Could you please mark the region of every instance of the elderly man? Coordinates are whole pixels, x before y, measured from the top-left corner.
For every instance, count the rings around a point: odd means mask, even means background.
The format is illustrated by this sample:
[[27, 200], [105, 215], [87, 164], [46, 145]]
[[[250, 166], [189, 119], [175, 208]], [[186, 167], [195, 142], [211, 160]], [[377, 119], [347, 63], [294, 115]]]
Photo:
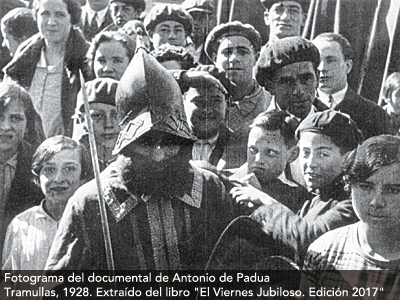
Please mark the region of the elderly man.
[[166, 44], [183, 47], [187, 47], [187, 37], [192, 33], [193, 27], [193, 19], [187, 11], [178, 5], [172, 4], [160, 4], [153, 7], [144, 20], [144, 23], [146, 30], [155, 50], [161, 45]]
[[113, 23], [106, 27], [103, 31], [115, 31], [124, 26], [128, 21], [140, 19], [140, 15], [146, 9], [146, 4], [145, 0], [110, 0], [110, 4], [109, 7], [111, 12], [111, 16], [113, 20]]
[[348, 114], [355, 122], [366, 138], [383, 134], [390, 134], [390, 129], [389, 116], [381, 107], [357, 94], [348, 86], [347, 80], [347, 76], [352, 69], [353, 63], [353, 51], [351, 45], [347, 39], [340, 34], [332, 33], [323, 33], [316, 37], [313, 42], [320, 52], [321, 58], [321, 63], [318, 68], [319, 72], [318, 98], [332, 109]]
[[80, 26], [84, 34], [85, 38], [89, 41], [91, 41], [95, 35], [114, 22], [113, 21], [109, 7], [109, 0], [87, 0], [86, 5], [82, 7], [81, 23]]
[[217, 67], [219, 69], [225, 71], [228, 78], [236, 85], [231, 94], [231, 103], [227, 109], [226, 122], [227, 126], [233, 131], [230, 141], [225, 152], [224, 159], [227, 164], [226, 168], [234, 168], [239, 167], [246, 162], [247, 150], [247, 140], [250, 129], [249, 126], [256, 116], [267, 109], [271, 100], [271, 95], [260, 86], [253, 77], [253, 69], [258, 58], [261, 45], [261, 35], [250, 25], [236, 21], [220, 25], [216, 27], [212, 30], [207, 38], [205, 46], [205, 50], [207, 54]]
[[[113, 152], [118, 154], [117, 161], [111, 164], [101, 175], [104, 196], [107, 208], [108, 221], [112, 243], [115, 269], [120, 270], [189, 270], [203, 269], [214, 245], [222, 231], [232, 218], [231, 204], [226, 199], [223, 185], [214, 174], [189, 165], [189, 161], [194, 140], [184, 115], [181, 90], [175, 81], [160, 64], [143, 49], [139, 48], [118, 86], [116, 97], [117, 114], [122, 129]], [[45, 269], [67, 269], [98, 270], [107, 269], [95, 181], [81, 187], [69, 201], [51, 250]]]

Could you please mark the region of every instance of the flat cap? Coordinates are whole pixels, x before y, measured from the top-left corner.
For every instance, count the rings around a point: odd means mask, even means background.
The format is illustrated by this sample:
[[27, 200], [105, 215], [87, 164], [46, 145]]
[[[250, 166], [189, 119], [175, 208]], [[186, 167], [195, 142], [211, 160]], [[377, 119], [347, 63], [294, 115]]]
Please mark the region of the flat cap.
[[[97, 79], [90, 81], [85, 84], [89, 103], [101, 103], [110, 105], [115, 106], [115, 98], [116, 92], [118, 85], [118, 81], [110, 78], [97, 78]], [[84, 108], [83, 95], [82, 90], [78, 93], [77, 104], [77, 113], [84, 112]]]
[[144, 0], [110, 0], [110, 3], [117, 2], [121, 2], [131, 6], [135, 8], [138, 8], [139, 10], [144, 11], [146, 7], [146, 1]]
[[[261, 2], [266, 9], [270, 9], [275, 3], [279, 3], [284, 1], [282, 0], [261, 0]], [[300, 4], [304, 12], [306, 13], [308, 9], [310, 2], [310, 0], [290, 0], [296, 2]]]
[[286, 37], [273, 43], [266, 48], [264, 48], [256, 65], [256, 79], [261, 86], [266, 86], [266, 80], [272, 81], [275, 71], [283, 67], [294, 63], [308, 61], [312, 63], [315, 70], [318, 68], [320, 61], [320, 55], [317, 47], [311, 42], [301, 37]]
[[209, 14], [213, 13], [214, 7], [213, 2], [209, 0], [185, 0], [181, 5], [182, 9], [183, 8], [190, 13], [193, 12], [203, 12]]
[[356, 148], [364, 139], [362, 132], [357, 127], [354, 121], [350, 117], [349, 115], [330, 109], [324, 111], [311, 114], [302, 121], [296, 131], [296, 135], [297, 139], [300, 139], [301, 135], [306, 132], [313, 132], [323, 134], [331, 138], [332, 142], [340, 148], [342, 149], [351, 150]]
[[233, 21], [216, 26], [208, 35], [205, 44], [205, 51], [209, 58], [213, 61], [213, 54], [217, 52], [220, 43], [222, 39], [228, 36], [243, 36], [250, 40], [254, 47], [256, 52], [260, 51], [262, 43], [261, 36], [257, 30], [253, 26], [249, 24], [244, 24], [239, 21]]
[[180, 6], [175, 4], [159, 4], [154, 6], [147, 15], [144, 20], [144, 25], [147, 32], [154, 31], [155, 27], [160, 23], [166, 21], [174, 21], [182, 24], [184, 27], [187, 35], [191, 35], [193, 28], [193, 23], [194, 23], [193, 19], [187, 11]]

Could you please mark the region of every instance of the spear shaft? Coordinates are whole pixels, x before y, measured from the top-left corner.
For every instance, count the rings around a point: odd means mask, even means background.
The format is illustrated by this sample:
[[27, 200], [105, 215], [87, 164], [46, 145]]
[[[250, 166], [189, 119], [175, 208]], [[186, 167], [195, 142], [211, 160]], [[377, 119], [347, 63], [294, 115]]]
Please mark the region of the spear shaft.
[[109, 229], [109, 225], [108, 221], [103, 193], [100, 176], [100, 169], [99, 165], [96, 145], [95, 140], [93, 127], [93, 123], [90, 112], [90, 108], [88, 100], [84, 77], [82, 72], [83, 71], [79, 70], [80, 74], [80, 79], [83, 99], [86, 116], [89, 137], [90, 149], [93, 167], [94, 171], [98, 194], [99, 205], [101, 220], [103, 235], [105, 244], [105, 248], [107, 263], [108, 270], [114, 271], [114, 264], [112, 247]]

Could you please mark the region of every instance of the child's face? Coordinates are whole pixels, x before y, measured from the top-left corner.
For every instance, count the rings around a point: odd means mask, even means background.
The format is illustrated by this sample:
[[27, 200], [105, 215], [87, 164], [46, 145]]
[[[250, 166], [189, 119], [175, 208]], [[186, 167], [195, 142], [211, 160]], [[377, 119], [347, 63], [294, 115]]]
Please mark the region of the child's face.
[[7, 153], [14, 154], [17, 150], [25, 135], [27, 119], [26, 120], [24, 104], [20, 101], [15, 99], [10, 101], [8, 105], [0, 109], [0, 151], [3, 155]]
[[389, 102], [395, 112], [399, 112], [400, 114], [400, 88], [398, 88], [392, 92], [390, 102]]
[[94, 134], [96, 140], [96, 144], [100, 145], [105, 148], [112, 149], [114, 148], [119, 132], [119, 128], [118, 124], [116, 107], [115, 106], [102, 103], [98, 103], [90, 103], [90, 111], [93, 122], [93, 126]]
[[357, 215], [367, 228], [373, 230], [378, 230], [383, 233], [393, 230], [398, 230], [400, 223], [400, 208], [399, 204], [400, 186], [400, 163], [395, 163], [390, 165], [381, 167], [378, 171], [364, 181], [357, 183], [351, 186], [353, 206]]

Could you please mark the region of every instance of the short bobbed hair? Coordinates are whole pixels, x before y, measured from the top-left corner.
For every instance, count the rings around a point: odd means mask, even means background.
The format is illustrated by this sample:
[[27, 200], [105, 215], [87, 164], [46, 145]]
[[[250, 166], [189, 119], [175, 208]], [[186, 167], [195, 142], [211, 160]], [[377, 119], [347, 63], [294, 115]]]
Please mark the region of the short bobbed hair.
[[258, 115], [254, 120], [250, 127], [251, 128], [259, 127], [265, 130], [275, 131], [279, 130], [282, 136], [287, 147], [290, 148], [294, 147], [297, 143], [297, 141], [295, 133], [299, 123], [296, 118], [290, 115], [286, 112], [275, 109], [274, 110], [263, 112]]
[[31, 169], [34, 176], [34, 182], [40, 187], [39, 176], [41, 171], [44, 166], [55, 154], [59, 153], [63, 150], [73, 150], [77, 149], [79, 153], [80, 157], [81, 169], [81, 180], [85, 181], [93, 177], [93, 173], [91, 165], [91, 160], [88, 152], [84, 146], [80, 143], [76, 141], [69, 137], [61, 135], [57, 135], [47, 139], [38, 147], [33, 156]]
[[37, 33], [38, 29], [36, 21], [34, 17], [31, 9], [27, 8], [15, 8], [6, 14], [1, 20], [1, 25], [8, 30], [10, 35], [17, 39], [21, 39], [25, 37], [27, 38]]
[[389, 135], [382, 135], [369, 138], [346, 156], [344, 165], [345, 169], [345, 179], [348, 184], [352, 185], [366, 180], [384, 166], [388, 166], [396, 163], [400, 163], [400, 137]]
[[[80, 23], [81, 19], [81, 14], [82, 12], [80, 4], [77, 0], [62, 0], [67, 6], [67, 10], [70, 15], [72, 25], [77, 25]], [[32, 7], [33, 7], [34, 15], [37, 20], [37, 13], [40, 7], [40, 5], [42, 0], [34, 0]]]
[[40, 117], [37, 113], [33, 106], [32, 100], [30, 96], [26, 90], [22, 87], [16, 83], [10, 80], [6, 80], [0, 83], [0, 114], [4, 111], [7, 106], [13, 101], [18, 101], [23, 104], [25, 115], [27, 121], [26, 125], [26, 129], [24, 139], [28, 142], [34, 146], [38, 146], [44, 139], [44, 134], [40, 119]]
[[126, 50], [129, 61], [131, 61], [135, 53], [136, 49], [136, 42], [131, 39], [129, 35], [118, 31], [104, 31], [106, 32], [101, 32], [96, 35], [93, 39], [89, 48], [87, 52], [86, 58], [91, 72], [94, 77], [95, 75], [94, 68], [93, 68], [96, 52], [100, 45], [107, 42], [116, 41], [120, 43]]

